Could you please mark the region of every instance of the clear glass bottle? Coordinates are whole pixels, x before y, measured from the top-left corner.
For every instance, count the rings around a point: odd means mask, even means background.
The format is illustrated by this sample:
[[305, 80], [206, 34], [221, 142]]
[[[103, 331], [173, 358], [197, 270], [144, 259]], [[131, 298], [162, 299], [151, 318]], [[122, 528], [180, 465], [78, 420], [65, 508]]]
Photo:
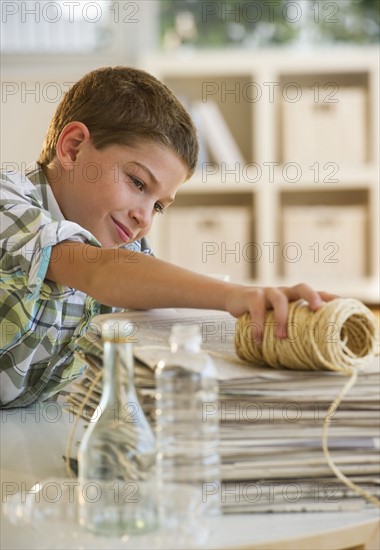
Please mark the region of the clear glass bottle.
[[190, 485], [199, 492], [197, 498], [205, 516], [219, 515], [221, 502], [220, 489], [219, 422], [218, 386], [215, 366], [210, 356], [201, 351], [201, 334], [198, 325], [179, 325], [173, 325], [170, 337], [171, 353], [158, 363], [156, 370], [156, 416], [158, 485], [164, 492], [166, 483], [183, 484], [184, 491]]
[[79, 523], [93, 533], [108, 535], [121, 535], [148, 532], [155, 528], [157, 523], [157, 514], [155, 476], [156, 452], [155, 436], [145, 416], [137, 396], [134, 384], [132, 344], [131, 339], [134, 329], [134, 324], [124, 321], [113, 322], [108, 320], [102, 327], [102, 337], [104, 342], [103, 375], [103, 387], [101, 399], [81, 443], [78, 454], [79, 478], [81, 489], [79, 499]]

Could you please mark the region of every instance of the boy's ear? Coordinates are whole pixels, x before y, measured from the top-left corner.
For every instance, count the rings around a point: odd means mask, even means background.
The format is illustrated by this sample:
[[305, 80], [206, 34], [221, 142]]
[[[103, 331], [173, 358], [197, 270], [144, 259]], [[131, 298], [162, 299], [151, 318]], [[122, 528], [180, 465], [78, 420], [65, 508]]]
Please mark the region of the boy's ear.
[[79, 151], [82, 144], [90, 139], [90, 133], [86, 125], [80, 122], [75, 121], [66, 125], [62, 131], [58, 139], [56, 149], [56, 154], [64, 169], [68, 169], [71, 168], [77, 157]]

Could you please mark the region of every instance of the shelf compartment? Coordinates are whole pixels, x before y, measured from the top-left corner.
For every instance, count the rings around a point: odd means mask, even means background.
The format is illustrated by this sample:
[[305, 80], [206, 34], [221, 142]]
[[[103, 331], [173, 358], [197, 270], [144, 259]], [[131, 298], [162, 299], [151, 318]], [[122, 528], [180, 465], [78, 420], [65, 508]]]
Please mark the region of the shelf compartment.
[[175, 206], [171, 207], [160, 222], [161, 239], [165, 242], [165, 249], [162, 254], [162, 259], [203, 274], [229, 275], [231, 281], [242, 281], [256, 276], [255, 259], [256, 249], [252, 202], [254, 198], [249, 194], [231, 194], [222, 194], [218, 197], [212, 194], [192, 195], [185, 195], [177, 197]]
[[279, 128], [278, 139], [278, 157], [282, 163], [297, 162], [303, 165], [312, 165], [318, 163], [334, 162], [341, 166], [363, 166], [371, 162], [369, 143], [371, 132], [371, 122], [369, 114], [369, 74], [358, 72], [349, 74], [293, 74], [281, 75], [280, 80], [281, 96], [277, 91]]
[[370, 275], [370, 266], [368, 261], [370, 249], [370, 220], [368, 202], [368, 194], [363, 188], [344, 192], [332, 191], [324, 193], [323, 197], [316, 191], [298, 193], [286, 192], [281, 194], [279, 234], [281, 243], [281, 257], [278, 262], [280, 276], [301, 280], [317, 281], [332, 280], [338, 281], [347, 277], [358, 279]]
[[[209, 76], [195, 74], [188, 77], [165, 77], [165, 84], [175, 93], [188, 109], [196, 122], [193, 106], [199, 101], [207, 105], [207, 102], [215, 102], [244, 158], [248, 162], [252, 162], [253, 141], [251, 120], [253, 116], [254, 103], [250, 99], [252, 93], [252, 77], [246, 74], [228, 75], [217, 75], [213, 74]], [[205, 155], [209, 162], [217, 161], [205, 142], [206, 154], [201, 151], [201, 160]], [[202, 125], [199, 129], [201, 145], [204, 140], [202, 136]]]

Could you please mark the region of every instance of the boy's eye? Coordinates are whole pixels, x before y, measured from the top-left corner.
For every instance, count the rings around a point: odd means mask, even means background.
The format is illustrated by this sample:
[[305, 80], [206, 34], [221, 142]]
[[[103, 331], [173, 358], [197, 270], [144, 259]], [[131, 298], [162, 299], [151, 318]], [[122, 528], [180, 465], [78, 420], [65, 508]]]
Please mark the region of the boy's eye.
[[[128, 175], [129, 180], [130, 180], [135, 187], [140, 190], [143, 190], [145, 186], [144, 182], [143, 182], [134, 176], [132, 175]], [[164, 207], [161, 203], [157, 202], [156, 202], [154, 206], [154, 211], [158, 213], [163, 214], [164, 212]]]
[[131, 176], [128, 176], [133, 184], [133, 185], [139, 189], [143, 189], [144, 185], [144, 183], [140, 180], [135, 177], [130, 175]]
[[154, 208], [155, 212], [162, 214], [164, 213], [164, 207], [159, 203], [155, 203]]

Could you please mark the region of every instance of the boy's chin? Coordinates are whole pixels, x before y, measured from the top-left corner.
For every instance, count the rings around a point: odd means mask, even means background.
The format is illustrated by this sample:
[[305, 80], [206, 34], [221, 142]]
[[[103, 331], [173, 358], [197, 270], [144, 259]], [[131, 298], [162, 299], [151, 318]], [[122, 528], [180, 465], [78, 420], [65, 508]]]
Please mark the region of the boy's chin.
[[126, 243], [120, 242], [115, 239], [114, 238], [105, 236], [99, 235], [94, 234], [95, 238], [100, 242], [102, 248], [117, 248]]

